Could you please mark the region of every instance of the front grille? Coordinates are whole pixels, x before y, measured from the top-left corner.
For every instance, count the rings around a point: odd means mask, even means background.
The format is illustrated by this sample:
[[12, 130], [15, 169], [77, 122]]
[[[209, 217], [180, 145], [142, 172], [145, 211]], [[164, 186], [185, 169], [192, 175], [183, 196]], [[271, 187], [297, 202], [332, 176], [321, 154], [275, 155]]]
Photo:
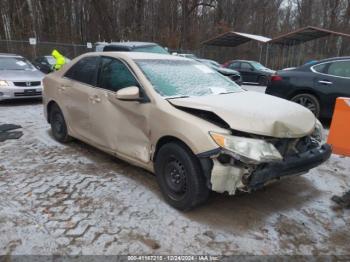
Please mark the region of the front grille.
[[32, 96], [41, 96], [42, 94], [42, 92], [40, 91], [35, 91], [31, 92], [16, 92], [13, 94], [17, 97], [21, 97]]
[[305, 136], [305, 137], [293, 139], [283, 138], [285, 139], [272, 139], [268, 142], [272, 143], [281, 154], [284, 157], [295, 154], [296, 153], [302, 153], [318, 147], [319, 146], [317, 142], [313, 141], [310, 136]]
[[30, 81], [26, 82], [14, 82], [15, 87], [16, 86], [25, 87], [37, 86], [40, 86], [41, 82], [39, 81], [28, 82]]

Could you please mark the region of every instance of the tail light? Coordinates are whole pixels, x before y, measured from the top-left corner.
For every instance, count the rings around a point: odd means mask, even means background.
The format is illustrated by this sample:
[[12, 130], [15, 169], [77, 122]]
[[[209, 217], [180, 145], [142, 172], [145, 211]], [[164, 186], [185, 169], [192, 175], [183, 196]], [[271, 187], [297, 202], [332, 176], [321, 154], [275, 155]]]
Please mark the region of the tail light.
[[271, 82], [282, 81], [283, 79], [281, 76], [277, 75], [272, 75], [270, 79]]
[[230, 65], [230, 61], [226, 62], [225, 63], [220, 66], [226, 68]]

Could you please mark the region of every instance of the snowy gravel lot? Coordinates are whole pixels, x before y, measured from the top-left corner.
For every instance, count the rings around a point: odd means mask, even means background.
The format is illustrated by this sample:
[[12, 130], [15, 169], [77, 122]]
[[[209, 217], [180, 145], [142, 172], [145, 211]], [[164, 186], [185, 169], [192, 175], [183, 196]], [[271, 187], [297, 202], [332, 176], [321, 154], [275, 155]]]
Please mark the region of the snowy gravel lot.
[[327, 163], [302, 176], [283, 180], [255, 193], [230, 197], [225, 195], [212, 194], [207, 204], [191, 212], [182, 213], [168, 206], [163, 200], [153, 175], [112, 157], [78, 141], [63, 145], [54, 141], [43, 115], [41, 103], [37, 101], [23, 102], [0, 103], [0, 123], [22, 124], [24, 135], [21, 139], [0, 143], [0, 255], [31, 254], [212, 254], [228, 255], [233, 254], [322, 254], [350, 255], [350, 211], [336, 208], [330, 200], [331, 196], [350, 189], [350, 159], [333, 155]]

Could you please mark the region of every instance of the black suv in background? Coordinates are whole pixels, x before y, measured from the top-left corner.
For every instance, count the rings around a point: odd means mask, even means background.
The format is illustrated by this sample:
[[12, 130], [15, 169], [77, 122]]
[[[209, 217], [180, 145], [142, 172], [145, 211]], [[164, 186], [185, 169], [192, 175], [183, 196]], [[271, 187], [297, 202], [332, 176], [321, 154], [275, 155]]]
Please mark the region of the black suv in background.
[[113, 42], [109, 43], [103, 42], [98, 42], [100, 43], [96, 43], [96, 46], [95, 51], [100, 52], [112, 51], [137, 52], [157, 53], [162, 54], [169, 54], [169, 53], [166, 49], [155, 43], [147, 42]]
[[258, 84], [264, 86], [266, 86], [271, 75], [275, 73], [276, 72], [272, 70], [268, 68], [267, 68], [258, 62], [254, 61], [244, 60], [233, 60], [225, 63], [222, 66], [226, 68], [232, 69], [237, 71], [241, 74], [242, 78], [242, 81], [246, 83]]
[[300, 104], [308, 108], [319, 118], [331, 118], [333, 114], [336, 98], [343, 96], [350, 97], [350, 57], [338, 57], [336, 58], [331, 58], [304, 65], [300, 67], [290, 70], [281, 70], [271, 77], [271, 79], [265, 93], [290, 100]]

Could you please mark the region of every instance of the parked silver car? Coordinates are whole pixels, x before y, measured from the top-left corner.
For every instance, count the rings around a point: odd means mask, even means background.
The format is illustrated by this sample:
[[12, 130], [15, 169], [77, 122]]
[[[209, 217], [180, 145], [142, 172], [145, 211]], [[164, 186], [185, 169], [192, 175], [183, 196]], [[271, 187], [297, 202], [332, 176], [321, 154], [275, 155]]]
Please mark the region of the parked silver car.
[[0, 101], [10, 99], [32, 98], [41, 97], [42, 95], [42, 80], [45, 75], [34, 67], [31, 63], [21, 56], [14, 54], [0, 54]]

